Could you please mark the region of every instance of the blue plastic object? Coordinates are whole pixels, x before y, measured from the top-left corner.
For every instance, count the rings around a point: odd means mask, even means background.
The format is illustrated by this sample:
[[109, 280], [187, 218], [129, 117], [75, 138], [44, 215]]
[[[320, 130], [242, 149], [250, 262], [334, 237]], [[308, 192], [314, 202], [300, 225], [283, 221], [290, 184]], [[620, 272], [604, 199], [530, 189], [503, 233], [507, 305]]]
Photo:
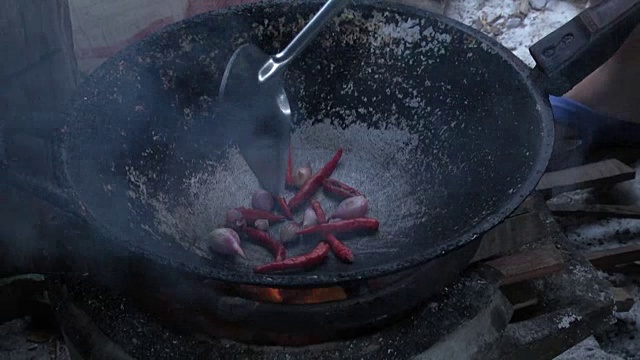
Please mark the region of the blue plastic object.
[[578, 131], [582, 140], [588, 144], [627, 145], [640, 145], [640, 124], [625, 121], [603, 115], [576, 101], [565, 97], [561, 97], [549, 96], [555, 121], [560, 124]]

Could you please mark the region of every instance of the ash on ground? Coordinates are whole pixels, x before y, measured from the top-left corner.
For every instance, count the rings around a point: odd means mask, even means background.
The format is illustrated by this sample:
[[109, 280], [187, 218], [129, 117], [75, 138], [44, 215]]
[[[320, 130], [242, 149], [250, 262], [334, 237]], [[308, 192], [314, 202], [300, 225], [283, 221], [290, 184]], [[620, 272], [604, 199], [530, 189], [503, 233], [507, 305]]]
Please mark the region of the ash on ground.
[[587, 8], [589, 1], [585, 0], [450, 0], [444, 13], [449, 17], [462, 22], [491, 36], [530, 66], [534, 66], [535, 64], [528, 50], [533, 44], [564, 24], [583, 10]]
[[[598, 349], [599, 353], [593, 357], [578, 357], [579, 354], [585, 355], [586, 347], [582, 345], [571, 350], [567, 354], [575, 351], [576, 357], [566, 357], [571, 355], [563, 355], [560, 359], [576, 359], [580, 358], [589, 359], [640, 359], [640, 273], [633, 273], [625, 270], [625, 273], [619, 272], [609, 272], [601, 274], [614, 286], [626, 290], [633, 298], [635, 303], [629, 311], [615, 313], [617, 322], [605, 332], [587, 340], [591, 349]], [[625, 245], [640, 244], [640, 219], [580, 217], [567, 216], [556, 218], [570, 241], [579, 251], [591, 251], [604, 250]], [[637, 203], [637, 199], [640, 195], [640, 177], [605, 189], [597, 189], [582, 190], [561, 194], [550, 200], [551, 203], [588, 204], [602, 203], [606, 204], [627, 205], [632, 201]]]

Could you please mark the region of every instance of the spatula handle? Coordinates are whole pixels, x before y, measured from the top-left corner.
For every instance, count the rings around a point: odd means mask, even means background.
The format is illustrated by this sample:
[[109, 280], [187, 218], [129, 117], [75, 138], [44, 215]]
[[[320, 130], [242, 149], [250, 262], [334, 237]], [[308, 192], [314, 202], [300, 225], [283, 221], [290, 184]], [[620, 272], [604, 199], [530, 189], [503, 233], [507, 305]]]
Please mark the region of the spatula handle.
[[275, 60], [278, 64], [283, 65], [287, 63], [304, 50], [305, 47], [315, 38], [318, 33], [335, 15], [346, 7], [348, 0], [328, 0], [324, 6], [319, 11], [294, 39], [290, 43], [283, 51], [275, 55]]

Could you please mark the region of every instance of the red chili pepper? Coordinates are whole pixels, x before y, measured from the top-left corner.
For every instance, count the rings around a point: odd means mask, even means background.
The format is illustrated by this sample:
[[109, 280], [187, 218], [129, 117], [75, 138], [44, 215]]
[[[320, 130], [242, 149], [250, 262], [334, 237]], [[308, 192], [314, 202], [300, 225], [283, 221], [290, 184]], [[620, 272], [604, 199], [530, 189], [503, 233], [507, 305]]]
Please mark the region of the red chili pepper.
[[275, 261], [284, 261], [286, 258], [286, 250], [285, 248], [281, 243], [278, 250], [278, 252], [275, 256]]
[[366, 230], [369, 231], [377, 231], [379, 227], [379, 221], [371, 218], [354, 218], [356, 219], [343, 220], [322, 224], [320, 224], [306, 228], [295, 233], [298, 235], [305, 235], [319, 233], [324, 234], [345, 232]]
[[311, 200], [311, 206], [314, 211], [316, 215], [318, 225], [319, 224], [327, 223], [326, 222], [327, 220], [326, 215], [319, 201], [315, 200]]
[[260, 273], [266, 273], [276, 271], [299, 269], [307, 269], [321, 264], [327, 257], [329, 249], [329, 245], [321, 241], [312, 251], [306, 254], [297, 256], [281, 261], [276, 261], [256, 267], [253, 272]]
[[285, 185], [288, 186], [294, 186], [293, 173], [293, 166], [292, 159], [291, 146], [289, 146], [288, 150], [288, 154], [287, 171], [285, 179]]
[[[336, 238], [333, 234], [329, 233], [329, 234], [324, 235], [324, 240], [331, 248], [334, 253], [338, 259], [344, 262], [352, 263], [354, 258], [353, 254], [349, 248]], [[320, 203], [316, 200], [312, 200], [311, 205], [316, 214], [318, 224], [326, 223], [326, 215]]]
[[293, 220], [293, 215], [289, 207], [288, 207], [286, 199], [282, 196], [278, 196], [275, 198], [281, 210], [285, 215], [288, 219]]
[[280, 215], [276, 215], [269, 212], [255, 209], [251, 209], [243, 207], [236, 208], [242, 215], [247, 223], [253, 224], [256, 220], [263, 219], [267, 220], [271, 222], [276, 222], [285, 220], [285, 217]]
[[268, 249], [273, 255], [276, 261], [283, 261], [286, 257], [286, 251], [283, 245], [272, 237], [271, 237], [269, 233], [256, 229], [248, 227], [244, 229], [249, 238], [257, 242], [262, 246]]
[[338, 259], [344, 262], [352, 263], [354, 258], [353, 254], [349, 248], [339, 240], [332, 234], [328, 234], [324, 236], [324, 240], [327, 242]]
[[331, 194], [344, 198], [359, 196], [363, 195], [357, 190], [337, 180], [330, 178], [326, 178], [322, 184], [323, 190]]
[[314, 194], [322, 185], [323, 181], [331, 176], [338, 164], [343, 152], [342, 148], [340, 148], [328, 163], [309, 179], [289, 201], [288, 205], [289, 209], [293, 210], [300, 206]]

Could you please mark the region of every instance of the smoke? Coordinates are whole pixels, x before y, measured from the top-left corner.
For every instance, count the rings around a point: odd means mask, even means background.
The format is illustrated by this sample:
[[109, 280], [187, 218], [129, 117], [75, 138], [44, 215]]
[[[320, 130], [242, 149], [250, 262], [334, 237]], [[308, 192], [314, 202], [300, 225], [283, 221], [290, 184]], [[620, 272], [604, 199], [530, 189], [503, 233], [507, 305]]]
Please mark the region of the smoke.
[[[68, 0], [44, 2], [22, 2], [10, 0], [0, 16], [8, 22], [0, 22], [0, 33], [7, 37], [0, 58], [0, 110], [0, 176], [0, 275], [37, 272], [46, 274], [68, 271], [91, 274], [112, 287], [121, 288], [133, 279], [127, 269], [135, 268], [139, 276], [158, 276], [158, 269], [140, 264], [132, 264], [124, 244], [113, 244], [110, 239], [95, 238], [87, 223], [32, 194], [15, 188], [8, 179], [6, 171], [31, 176], [45, 185], [56, 187], [56, 171], [51, 165], [54, 155], [50, 143], [31, 134], [34, 127], [51, 133], [61, 130], [58, 122], [23, 121], [35, 111], [57, 113], [65, 111], [79, 84], [79, 68], [92, 69], [105, 59], [173, 21], [229, 5], [229, 1], [188, 0], [184, 16], [164, 18], [144, 29], [145, 24], [130, 24], [132, 29], [144, 28], [122, 42], [107, 37], [116, 33], [108, 31], [114, 24], [105, 17], [91, 24], [91, 31], [101, 30], [107, 45], [87, 51], [85, 42], [74, 46], [73, 39], [83, 38], [77, 23], [72, 24]], [[197, 31], [183, 33], [174, 29], [173, 33], [182, 34], [177, 46], [140, 52], [141, 57], [148, 56], [148, 77], [141, 76], [139, 84], [145, 104], [135, 110], [152, 112], [150, 104], [158, 107], [153, 114], [171, 119], [172, 126], [159, 130], [153, 118], [147, 122], [130, 122], [129, 133], [144, 134], [138, 138], [139, 144], [132, 144], [119, 155], [127, 159], [149, 150], [158, 150], [154, 137], [164, 141], [163, 157], [157, 160], [157, 168], [214, 158], [219, 149], [228, 147], [228, 135], [238, 129], [219, 127], [215, 114], [215, 105], [222, 72], [230, 54], [220, 52], [207, 38], [213, 36], [240, 44], [247, 40], [241, 37], [234, 37], [236, 33], [245, 34], [251, 29], [249, 24], [236, 19], [234, 28], [226, 28], [200, 20]], [[174, 282], [165, 268], [165, 285]], [[156, 82], [158, 72], [162, 72], [162, 83]], [[74, 2], [73, 9], [84, 6], [81, 2]], [[139, 21], [145, 16], [124, 19]], [[173, 171], [180, 171], [185, 166], [178, 166]], [[139, 7], [133, 11], [149, 11]], [[76, 11], [74, 21], [82, 13]], [[179, 61], [170, 61], [174, 55]], [[127, 212], [122, 216], [127, 221]]]

